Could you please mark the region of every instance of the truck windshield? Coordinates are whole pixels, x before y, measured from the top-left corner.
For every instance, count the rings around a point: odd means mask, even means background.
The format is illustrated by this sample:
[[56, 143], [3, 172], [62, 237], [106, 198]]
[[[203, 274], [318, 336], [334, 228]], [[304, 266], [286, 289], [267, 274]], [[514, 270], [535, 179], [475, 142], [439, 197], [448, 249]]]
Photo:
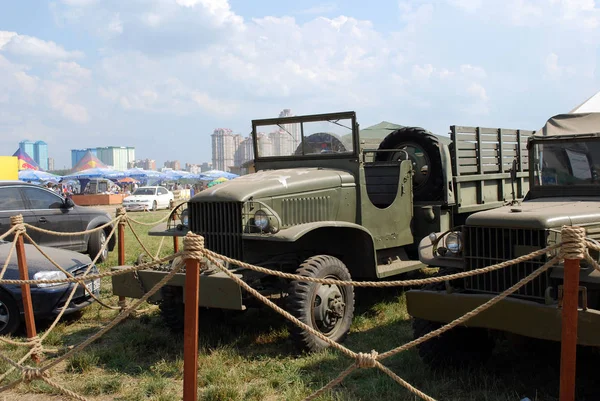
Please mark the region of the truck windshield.
[[573, 140], [548, 143], [538, 143], [534, 145], [534, 179], [535, 185], [543, 186], [586, 185], [596, 185], [600, 182], [598, 179], [598, 173], [600, 170], [600, 139], [588, 139], [582, 140]]
[[311, 155], [322, 157], [329, 155], [354, 153], [352, 132], [352, 119], [337, 119], [313, 122], [302, 122], [286, 124], [264, 125], [256, 125], [256, 132], [257, 152], [258, 157], [291, 157]]

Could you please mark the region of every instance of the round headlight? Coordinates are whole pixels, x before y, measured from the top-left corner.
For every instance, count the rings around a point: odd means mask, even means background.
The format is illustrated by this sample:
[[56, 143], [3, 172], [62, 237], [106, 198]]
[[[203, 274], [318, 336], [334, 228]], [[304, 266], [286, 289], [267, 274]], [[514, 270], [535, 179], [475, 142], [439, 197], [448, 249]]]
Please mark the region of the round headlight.
[[267, 215], [263, 210], [259, 210], [255, 213], [254, 218], [254, 225], [258, 227], [262, 230], [266, 230], [269, 225], [269, 220]]
[[459, 232], [452, 232], [447, 235], [445, 241], [446, 247], [451, 253], [455, 254], [459, 253], [462, 249], [462, 244], [461, 233]]
[[181, 224], [187, 227], [188, 227], [189, 219], [189, 214], [188, 209], [187, 209], [183, 211], [180, 217], [181, 221]]

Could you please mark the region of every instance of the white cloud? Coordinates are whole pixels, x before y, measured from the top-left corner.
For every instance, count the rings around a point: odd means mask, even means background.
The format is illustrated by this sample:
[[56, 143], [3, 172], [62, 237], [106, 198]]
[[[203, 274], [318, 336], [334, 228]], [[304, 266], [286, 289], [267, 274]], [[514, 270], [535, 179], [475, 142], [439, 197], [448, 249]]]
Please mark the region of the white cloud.
[[465, 75], [469, 76], [473, 78], [480, 79], [486, 78], [487, 75], [484, 69], [478, 66], [473, 66], [469, 64], [464, 64], [460, 66], [460, 72]]
[[78, 51], [67, 51], [61, 46], [52, 41], [47, 41], [31, 36], [17, 34], [13, 32], [0, 31], [0, 51], [20, 56], [42, 59], [66, 59], [83, 57], [83, 53]]
[[564, 76], [573, 76], [576, 72], [575, 68], [571, 66], [561, 65], [559, 63], [559, 56], [555, 53], [549, 53], [545, 60], [545, 71], [544, 78], [549, 79], [558, 79]]
[[463, 9], [468, 12], [474, 12], [480, 9], [482, 5], [483, 1], [481, 0], [448, 0], [449, 3], [454, 6]]
[[16, 71], [13, 75], [19, 85], [25, 93], [30, 94], [34, 93], [37, 90], [39, 78], [29, 75], [23, 71]]
[[119, 13], [115, 13], [112, 19], [109, 23], [107, 29], [109, 33], [114, 34], [121, 34], [123, 31], [123, 24], [120, 18], [120, 14]]
[[89, 79], [91, 76], [91, 70], [87, 69], [72, 61], [68, 62], [61, 61], [56, 63], [56, 67], [52, 74], [53, 78], [66, 78], [85, 79]]
[[98, 2], [98, 0], [59, 0], [63, 3], [70, 6], [79, 7], [88, 6], [94, 4]]
[[327, 14], [337, 10], [338, 6], [334, 3], [321, 3], [323, 4], [318, 4], [309, 8], [299, 11], [298, 14], [305, 14], [318, 15]]
[[68, 85], [51, 82], [46, 82], [44, 89], [48, 98], [51, 108], [61, 113], [63, 117], [67, 118], [67, 119], [76, 123], [87, 123], [90, 118], [86, 108], [82, 105], [69, 101], [72, 94], [72, 89]]

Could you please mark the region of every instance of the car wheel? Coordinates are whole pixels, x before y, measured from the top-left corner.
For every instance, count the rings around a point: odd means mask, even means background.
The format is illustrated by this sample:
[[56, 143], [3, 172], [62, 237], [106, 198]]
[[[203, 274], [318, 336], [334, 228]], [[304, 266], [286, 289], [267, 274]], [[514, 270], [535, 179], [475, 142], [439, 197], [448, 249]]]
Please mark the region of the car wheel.
[[4, 291], [0, 291], [0, 335], [4, 335], [13, 334], [18, 328], [20, 324], [20, 313], [16, 302], [8, 293]]
[[[289, 312], [301, 321], [336, 342], [342, 342], [348, 334], [354, 313], [354, 291], [352, 286], [327, 285], [301, 281], [292, 281], [288, 290], [287, 308]], [[296, 270], [296, 274], [309, 277], [324, 278], [343, 280], [351, 280], [350, 274], [343, 262], [334, 257], [326, 255], [319, 255], [308, 259]], [[326, 342], [292, 323], [290, 330], [290, 334], [296, 345], [303, 349], [313, 352], [321, 350], [329, 346]]]
[[[102, 248], [107, 239], [106, 233], [103, 229], [98, 231], [94, 232], [90, 235], [88, 246], [88, 253], [93, 260]], [[108, 259], [108, 247], [105, 247], [102, 251], [102, 253], [96, 262], [101, 263]]]
[[157, 203], [155, 200], [152, 205], [152, 209], [150, 210], [155, 211], [157, 210]]

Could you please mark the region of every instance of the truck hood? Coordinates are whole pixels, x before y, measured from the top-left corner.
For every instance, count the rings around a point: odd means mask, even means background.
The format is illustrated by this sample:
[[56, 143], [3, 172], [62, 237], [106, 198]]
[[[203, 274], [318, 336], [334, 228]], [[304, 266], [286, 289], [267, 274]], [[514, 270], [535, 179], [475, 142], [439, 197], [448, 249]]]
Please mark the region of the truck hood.
[[243, 202], [251, 198], [260, 198], [276, 196], [339, 187], [343, 184], [353, 185], [355, 181], [354, 177], [348, 172], [341, 170], [314, 168], [295, 168], [291, 169], [269, 170], [246, 175], [216, 185], [201, 192], [193, 198], [191, 202], [235, 201]]
[[466, 225], [474, 226], [540, 229], [561, 227], [563, 225], [576, 225], [600, 221], [600, 198], [584, 198], [576, 200], [572, 198], [552, 198], [551, 200], [544, 198], [524, 202], [520, 205], [503, 207], [473, 214], [466, 219]]

